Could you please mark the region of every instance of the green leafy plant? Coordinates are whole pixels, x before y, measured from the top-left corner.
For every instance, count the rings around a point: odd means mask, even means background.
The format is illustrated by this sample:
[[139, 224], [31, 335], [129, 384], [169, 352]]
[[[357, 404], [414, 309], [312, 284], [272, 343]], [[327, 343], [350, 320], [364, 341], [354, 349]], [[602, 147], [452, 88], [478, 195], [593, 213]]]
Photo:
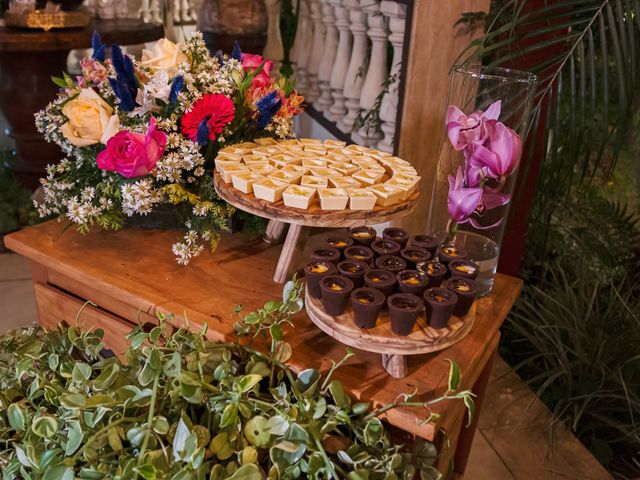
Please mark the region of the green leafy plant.
[[9, 233], [34, 222], [37, 216], [32, 204], [29, 191], [20, 184], [9, 169], [5, 165], [6, 160], [15, 153], [10, 151], [0, 152], [0, 235], [4, 233]]
[[237, 329], [248, 340], [265, 337], [271, 347], [266, 354], [251, 345], [214, 343], [206, 339], [207, 327], [197, 334], [182, 328], [172, 333], [165, 317], [148, 332], [140, 326], [131, 331], [125, 364], [105, 354], [101, 331], [83, 332], [75, 328], [62, 328], [53, 333], [34, 327], [14, 331], [0, 338], [0, 468], [4, 479], [58, 480], [87, 479], [137, 480], [240, 479], [284, 478], [411, 479], [418, 472], [426, 479], [441, 478], [433, 465], [438, 455], [432, 443], [416, 442], [412, 449], [392, 443], [379, 416], [394, 406], [415, 405], [426, 407], [445, 398], [461, 398], [472, 409], [472, 393], [459, 390], [460, 370], [452, 363], [449, 392], [428, 402], [412, 402], [409, 394], [391, 405], [372, 410], [368, 402], [354, 402], [332, 376], [340, 361], [324, 376], [314, 368], [295, 373], [284, 362], [287, 350], [280, 330], [302, 306], [299, 283], [287, 284], [282, 301], [268, 302], [262, 309], [241, 316]]

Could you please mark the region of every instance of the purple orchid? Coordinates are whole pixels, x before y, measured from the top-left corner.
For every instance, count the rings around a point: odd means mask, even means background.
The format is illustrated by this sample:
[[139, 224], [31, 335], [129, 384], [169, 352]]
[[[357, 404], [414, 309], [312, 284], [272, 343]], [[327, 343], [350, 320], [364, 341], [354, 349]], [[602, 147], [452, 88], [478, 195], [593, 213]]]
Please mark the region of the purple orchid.
[[476, 187], [464, 187], [464, 178], [462, 168], [458, 167], [457, 173], [455, 177], [450, 174], [449, 178], [448, 207], [449, 216], [452, 220], [459, 224], [465, 223], [469, 221], [471, 216], [480, 204], [483, 196], [483, 189]]
[[522, 153], [522, 142], [518, 134], [511, 129], [500, 122], [496, 122], [489, 137], [488, 146], [476, 145], [471, 154], [469, 163], [473, 168], [484, 169], [487, 175], [496, 178], [500, 178], [509, 176], [513, 174], [519, 164]]
[[467, 116], [458, 107], [451, 105], [447, 108], [446, 121], [447, 134], [455, 150], [462, 150], [477, 144], [482, 145], [489, 137], [495, 123], [500, 115], [501, 109], [501, 101], [499, 100], [489, 106], [485, 112], [479, 110]]

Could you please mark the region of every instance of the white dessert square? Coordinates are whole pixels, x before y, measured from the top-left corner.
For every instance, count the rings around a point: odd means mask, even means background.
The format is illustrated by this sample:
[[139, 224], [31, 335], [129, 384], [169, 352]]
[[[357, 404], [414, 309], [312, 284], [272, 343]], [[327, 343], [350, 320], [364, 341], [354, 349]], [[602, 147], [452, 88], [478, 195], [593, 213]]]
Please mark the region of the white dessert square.
[[340, 176], [336, 177], [329, 177], [329, 181], [333, 187], [338, 188], [359, 188], [363, 185], [358, 180], [352, 177], [348, 176]]
[[248, 141], [245, 142], [243, 142], [233, 145], [233, 146], [237, 148], [244, 148], [249, 149], [254, 148], [260, 146], [256, 143]]
[[276, 172], [269, 175], [268, 177], [277, 180], [285, 182], [289, 184], [298, 184], [300, 181], [302, 175], [295, 172], [284, 170], [280, 170]]
[[349, 156], [335, 153], [328, 153], [324, 158], [330, 163], [349, 163], [351, 162], [351, 158]]
[[300, 145], [300, 141], [297, 139], [284, 139], [286, 140], [282, 140], [278, 143], [281, 145], [294, 146]]
[[251, 153], [255, 155], [268, 156], [276, 155], [276, 154], [280, 153], [280, 150], [272, 146], [261, 146], [251, 150]]
[[349, 208], [352, 210], [371, 210], [374, 208], [377, 201], [377, 198], [375, 194], [366, 188], [348, 188], [347, 191], [350, 200], [349, 203]]
[[275, 145], [279, 142], [270, 137], [263, 137], [265, 138], [260, 138], [253, 140], [256, 144], [264, 146]]
[[268, 160], [263, 156], [252, 154], [247, 154], [242, 156], [242, 160], [247, 164], [258, 163], [268, 163]]
[[235, 173], [231, 174], [232, 182], [234, 188], [246, 194], [253, 193], [253, 184], [258, 181], [265, 177], [255, 172], [248, 171], [250, 172], [245, 172]]
[[302, 158], [302, 165], [306, 167], [326, 167], [327, 165], [327, 161], [319, 157], [309, 157], [305, 158]]
[[373, 185], [380, 182], [384, 176], [384, 172], [382, 172], [375, 170], [367, 170], [363, 169], [353, 174], [353, 178], [355, 178], [365, 184], [369, 185]]
[[319, 193], [321, 209], [326, 210], [343, 210], [346, 208], [349, 198], [346, 190], [341, 188], [326, 188], [324, 189], [319, 189], [318, 192]]
[[224, 153], [219, 153], [216, 157], [215, 161], [217, 162], [218, 160], [229, 161], [241, 162], [242, 160], [242, 155], [238, 154]]
[[327, 139], [322, 143], [328, 148], [338, 148], [342, 149], [346, 146], [346, 142], [333, 139]]
[[298, 141], [302, 144], [306, 146], [307, 145], [312, 145], [321, 146], [322, 144], [322, 140], [318, 139], [304, 138], [302, 138]]
[[319, 176], [324, 177], [330, 177], [343, 176], [340, 172], [328, 167], [309, 167], [309, 171], [311, 175]]
[[238, 147], [234, 145], [231, 146], [228, 146], [223, 148], [219, 150], [218, 154], [228, 154], [241, 155], [245, 153], [249, 153], [247, 148]]
[[303, 209], [308, 209], [317, 189], [307, 186], [293, 185], [289, 185], [282, 194], [282, 196], [285, 206]]
[[319, 146], [311, 146], [307, 145], [306, 147], [305, 145], [305, 151], [309, 153], [316, 153], [314, 154], [319, 155], [323, 156], [326, 155], [327, 152], [325, 147]]
[[232, 179], [231, 175], [234, 174], [246, 172], [250, 172], [248, 168], [245, 164], [235, 163], [237, 164], [231, 164], [216, 166], [216, 168], [220, 175], [222, 179], [225, 183], [231, 183]]
[[262, 163], [258, 163], [250, 164], [248, 166], [250, 170], [261, 175], [266, 176], [276, 172], [277, 170], [275, 167], [267, 162]]
[[384, 206], [389, 206], [398, 203], [402, 201], [403, 191], [396, 187], [379, 184], [377, 185], [366, 187], [377, 196], [377, 204]]
[[370, 151], [369, 155], [380, 157], [391, 157], [394, 155], [393, 154], [389, 152], [385, 152], [380, 150], [374, 149], [369, 149]]
[[309, 171], [308, 167], [302, 166], [303, 165], [289, 164], [282, 168], [283, 171], [290, 171], [296, 173], [300, 175], [305, 175]]
[[400, 175], [402, 174], [412, 176], [417, 176], [417, 172], [413, 166], [395, 166], [397, 167], [392, 167], [394, 174], [395, 175]]
[[335, 163], [331, 165], [331, 167], [344, 175], [350, 175], [360, 170], [360, 169], [361, 168], [356, 165], [349, 163]]
[[368, 153], [369, 153], [370, 149], [366, 147], [354, 144], [352, 144], [347, 146], [346, 145], [345, 149], [353, 152]]
[[216, 169], [229, 165], [245, 165], [240, 161], [232, 160], [228, 160], [216, 158], [215, 163]]
[[408, 161], [396, 156], [390, 156], [385, 158], [390, 159], [388, 160], [393, 161], [396, 165], [403, 166], [411, 166], [411, 163]]
[[264, 178], [253, 183], [253, 190], [255, 197], [272, 203], [279, 201], [282, 197], [282, 193], [289, 185], [288, 183], [279, 181], [271, 178]]
[[293, 163], [293, 164], [297, 163], [295, 157], [281, 153], [269, 156], [269, 161], [276, 166], [280, 168], [287, 166], [289, 164]]
[[326, 188], [328, 184], [328, 180], [326, 177], [322, 177], [310, 175], [303, 175], [301, 179], [301, 185], [313, 187], [318, 188]]

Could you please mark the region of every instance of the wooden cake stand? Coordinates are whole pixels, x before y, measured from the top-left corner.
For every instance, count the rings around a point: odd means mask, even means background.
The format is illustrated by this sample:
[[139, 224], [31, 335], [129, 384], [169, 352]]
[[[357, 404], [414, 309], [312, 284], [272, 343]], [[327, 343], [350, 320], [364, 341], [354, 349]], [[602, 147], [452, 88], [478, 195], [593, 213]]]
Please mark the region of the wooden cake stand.
[[283, 283], [289, 278], [290, 268], [295, 252], [300, 250], [298, 244], [303, 227], [319, 227], [332, 228], [351, 227], [385, 222], [410, 214], [416, 207], [420, 191], [416, 191], [408, 200], [386, 207], [376, 205], [373, 210], [365, 211], [344, 210], [338, 211], [322, 210], [316, 199], [307, 210], [284, 206], [282, 201], [272, 203], [257, 198], [252, 194], [246, 194], [234, 188], [232, 184], [224, 182], [218, 172], [214, 172], [214, 186], [219, 196], [228, 203], [241, 210], [270, 220], [265, 237], [265, 241], [276, 244], [281, 242], [288, 227], [282, 251], [275, 270], [273, 278], [276, 283]]
[[305, 307], [310, 318], [322, 331], [344, 344], [366, 351], [382, 354], [382, 364], [386, 371], [395, 378], [402, 378], [407, 376], [407, 355], [426, 354], [445, 349], [463, 339], [472, 328], [476, 315], [476, 301], [472, 306], [467, 316], [460, 318], [452, 316], [448, 327], [443, 329], [435, 329], [427, 325], [424, 315], [419, 317], [412, 332], [406, 336], [395, 335], [391, 330], [390, 320], [387, 312], [383, 311], [374, 328], [370, 329], [361, 329], [355, 324], [350, 306], [343, 315], [335, 317], [328, 314], [324, 311], [321, 301], [310, 296], [307, 289], [305, 295]]

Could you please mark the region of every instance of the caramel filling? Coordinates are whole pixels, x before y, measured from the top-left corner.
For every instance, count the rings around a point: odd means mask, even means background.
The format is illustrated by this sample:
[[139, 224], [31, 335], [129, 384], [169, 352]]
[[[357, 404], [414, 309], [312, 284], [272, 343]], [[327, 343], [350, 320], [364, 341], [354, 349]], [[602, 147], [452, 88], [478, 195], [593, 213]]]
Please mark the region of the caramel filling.
[[323, 273], [327, 271], [328, 271], [328, 267], [326, 265], [320, 264], [313, 264], [308, 267], [308, 270], [312, 273]]
[[360, 260], [366, 259], [367, 258], [363, 255], [357, 254], [356, 255], [352, 255], [353, 258]]
[[473, 274], [474, 273], [476, 269], [474, 267], [467, 265], [456, 265], [455, 269], [458, 271], [469, 274]]
[[418, 278], [414, 277], [408, 277], [403, 279], [403, 282], [412, 285], [418, 285], [420, 284], [420, 280]]
[[341, 291], [343, 290], [343, 286], [335, 282], [331, 282], [326, 284], [327, 288], [328, 288], [333, 291]]
[[347, 245], [346, 241], [333, 239], [328, 241], [329, 244], [334, 247], [343, 247]]
[[373, 235], [370, 232], [366, 231], [361, 231], [357, 232], [353, 232], [352, 235], [357, 238], [369, 238]]
[[442, 252], [447, 255], [450, 256], [454, 257], [459, 256], [459, 250], [453, 247], [446, 247], [442, 249]]

